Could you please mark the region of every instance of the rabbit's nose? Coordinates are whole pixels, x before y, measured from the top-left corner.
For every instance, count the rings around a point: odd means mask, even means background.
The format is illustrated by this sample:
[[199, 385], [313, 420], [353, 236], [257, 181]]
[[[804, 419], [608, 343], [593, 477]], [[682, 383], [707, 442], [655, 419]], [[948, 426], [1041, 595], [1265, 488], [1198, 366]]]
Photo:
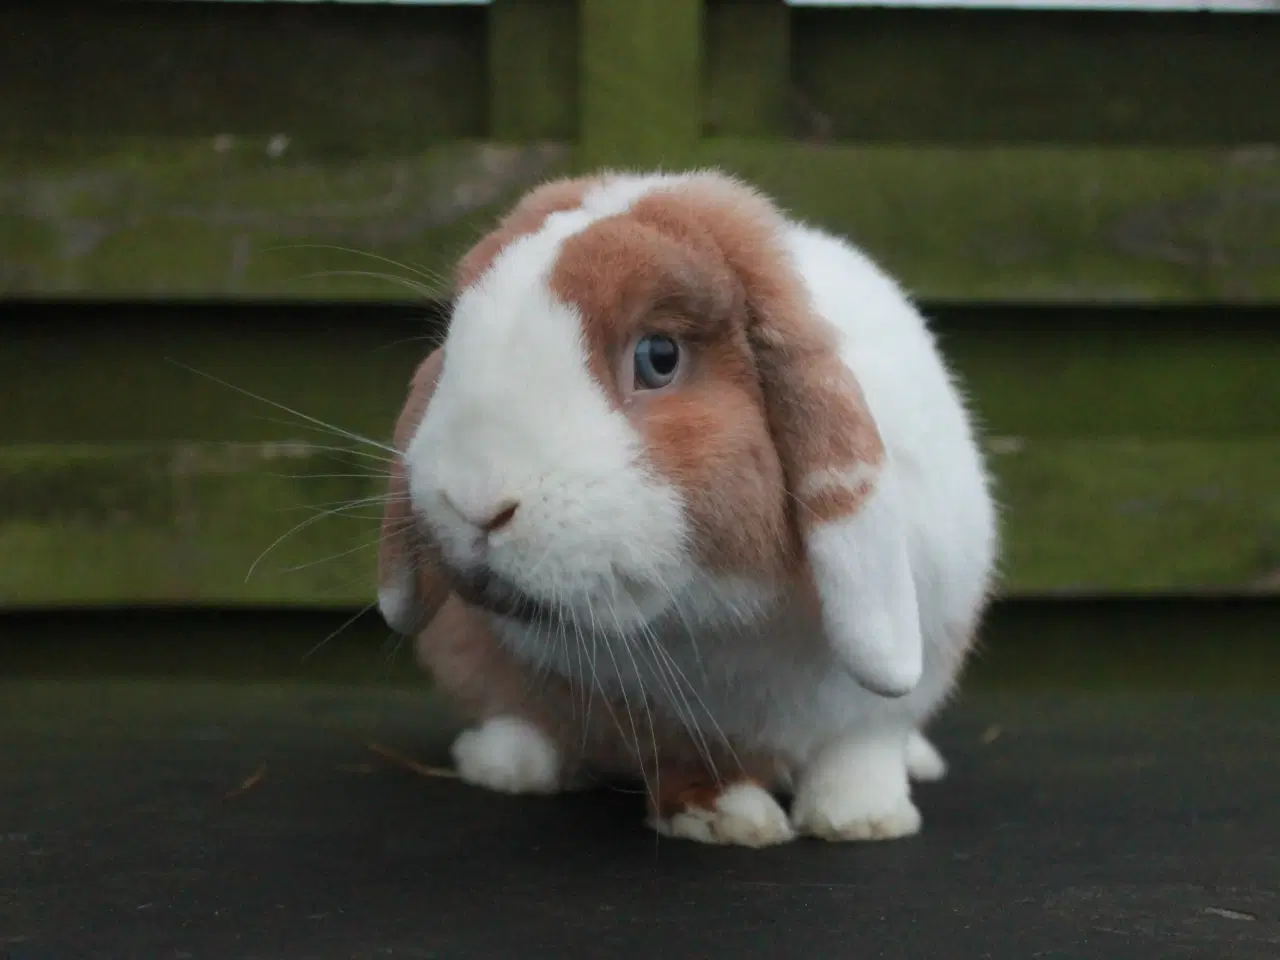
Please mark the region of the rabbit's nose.
[[491, 534], [510, 524], [516, 514], [519, 504], [513, 500], [507, 500], [484, 523], [477, 525], [487, 533]]
[[472, 526], [488, 535], [496, 532], [509, 525], [516, 515], [519, 505], [518, 501], [509, 498], [488, 510], [464, 509], [452, 498], [442, 492], [441, 497], [444, 503], [456, 514]]

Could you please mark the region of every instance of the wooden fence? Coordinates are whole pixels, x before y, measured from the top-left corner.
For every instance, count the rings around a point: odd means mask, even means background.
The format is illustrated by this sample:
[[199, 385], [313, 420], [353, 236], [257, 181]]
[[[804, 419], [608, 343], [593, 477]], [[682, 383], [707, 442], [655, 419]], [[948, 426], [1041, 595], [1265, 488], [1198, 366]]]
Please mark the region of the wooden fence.
[[[320, 512], [379, 493], [376, 462], [331, 448], [353, 445], [169, 362], [169, 358], [316, 418], [383, 440], [447, 289], [437, 279], [514, 195], [543, 177], [598, 166], [722, 166], [753, 179], [797, 214], [850, 235], [901, 277], [928, 308], [983, 420], [1005, 510], [1006, 591], [1019, 594], [1278, 591], [1280, 579], [1280, 16], [1171, 13], [793, 7], [776, 0], [501, 0], [463, 5], [124, 2], [13, 4], [0, 19], [0, 517], [0, 607], [176, 602], [351, 605], [371, 598], [375, 509]], [[279, 536], [309, 522], [253, 564]]]

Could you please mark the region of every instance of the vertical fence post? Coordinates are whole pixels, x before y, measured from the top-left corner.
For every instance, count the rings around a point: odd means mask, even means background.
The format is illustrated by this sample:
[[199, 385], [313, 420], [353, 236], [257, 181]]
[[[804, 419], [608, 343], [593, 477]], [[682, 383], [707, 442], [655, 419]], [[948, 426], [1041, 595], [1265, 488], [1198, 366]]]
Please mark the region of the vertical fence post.
[[496, 141], [573, 140], [578, 124], [579, 55], [578, 0], [493, 0], [488, 12], [489, 136]]
[[782, 0], [707, 0], [704, 28], [704, 60], [702, 100], [705, 112], [703, 132], [706, 136], [728, 136], [778, 140], [787, 136], [791, 34], [791, 8]]
[[702, 0], [580, 0], [580, 105], [580, 163], [587, 167], [609, 165], [627, 168], [686, 165], [701, 133]]

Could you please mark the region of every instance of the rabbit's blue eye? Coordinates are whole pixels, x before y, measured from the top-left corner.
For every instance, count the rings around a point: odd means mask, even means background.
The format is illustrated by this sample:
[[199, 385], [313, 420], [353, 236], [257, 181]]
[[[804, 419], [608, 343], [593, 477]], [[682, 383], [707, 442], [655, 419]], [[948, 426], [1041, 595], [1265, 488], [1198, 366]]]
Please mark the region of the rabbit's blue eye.
[[635, 349], [634, 366], [636, 385], [642, 389], [659, 389], [671, 383], [678, 370], [680, 359], [680, 346], [674, 339], [661, 335], [647, 335], [638, 342]]

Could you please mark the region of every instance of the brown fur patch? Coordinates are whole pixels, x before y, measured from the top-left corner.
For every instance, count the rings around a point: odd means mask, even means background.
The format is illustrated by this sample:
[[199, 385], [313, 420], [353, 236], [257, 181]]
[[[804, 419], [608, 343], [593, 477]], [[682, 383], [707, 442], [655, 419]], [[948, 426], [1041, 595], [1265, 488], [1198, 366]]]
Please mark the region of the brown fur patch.
[[602, 181], [597, 177], [576, 177], [549, 181], [529, 191], [499, 223], [461, 258], [455, 269], [455, 288], [460, 291], [470, 286], [486, 272], [503, 249], [519, 238], [537, 232], [550, 214], [575, 209], [580, 206], [586, 193]]
[[651, 796], [649, 802], [650, 812], [665, 820], [669, 820], [680, 813], [695, 810], [713, 811], [720, 796], [733, 786], [741, 784], [750, 784], [766, 789], [764, 783], [752, 776], [744, 775], [725, 781], [717, 781], [705, 773], [689, 771], [664, 771], [660, 775], [656, 799]]
[[835, 486], [821, 489], [803, 496], [800, 523], [806, 528], [848, 516], [856, 512], [869, 497], [874, 489], [874, 481], [869, 478], [860, 481], [854, 486]]
[[[852, 513], [868, 495], [868, 489], [824, 490], [792, 509], [787, 491], [797, 491], [814, 472], [880, 464], [885, 450], [859, 387], [839, 355], [836, 331], [814, 313], [804, 286], [778, 241], [785, 222], [770, 202], [745, 186], [713, 174], [680, 185], [656, 187], [623, 213], [597, 222], [565, 242], [552, 275], [553, 292], [581, 312], [592, 371], [645, 435], [654, 466], [684, 492], [703, 563], [715, 570], [772, 573], [795, 569], [799, 554], [798, 528]], [[692, 370], [675, 389], [627, 396], [620, 384], [628, 358], [624, 353], [642, 331], [677, 336], [690, 346]]]
[[[565, 242], [552, 275], [552, 292], [581, 312], [593, 372], [643, 434], [655, 469], [685, 493], [688, 516], [697, 533], [698, 559], [713, 570], [777, 574], [791, 565], [795, 548], [789, 527], [781, 465], [761, 411], [764, 399], [744, 326], [742, 290], [708, 232], [678, 204], [649, 205], [642, 199], [630, 212], [599, 221]], [[686, 345], [689, 371], [676, 390], [627, 394], [620, 383], [630, 359], [626, 352], [640, 333], [662, 333], [677, 337]]]
[[771, 203], [753, 190], [720, 177], [707, 177], [656, 192], [636, 205], [679, 207], [685, 216], [694, 218], [710, 235], [742, 285], [746, 299], [746, 324], [770, 402], [768, 406], [774, 432], [793, 491], [813, 472], [827, 468], [846, 469], [859, 464], [878, 464], [884, 457], [883, 445], [857, 382], [839, 356], [836, 332], [814, 312], [808, 293], [776, 239], [785, 222]]

